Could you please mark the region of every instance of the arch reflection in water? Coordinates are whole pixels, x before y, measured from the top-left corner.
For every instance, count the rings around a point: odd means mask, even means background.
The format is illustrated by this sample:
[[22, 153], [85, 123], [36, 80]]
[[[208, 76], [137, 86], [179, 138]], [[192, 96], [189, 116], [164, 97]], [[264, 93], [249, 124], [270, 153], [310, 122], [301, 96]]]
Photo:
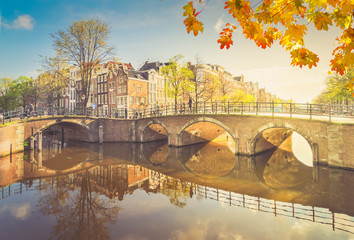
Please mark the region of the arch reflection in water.
[[142, 144], [143, 152], [144, 157], [151, 163], [155, 165], [158, 165], [163, 163], [167, 161], [169, 152], [169, 148], [166, 140], [161, 140], [163, 141], [157, 141], [153, 142], [145, 143]]
[[227, 143], [219, 142], [220, 143], [210, 142], [205, 144], [200, 144], [184, 147], [180, 149], [179, 158], [187, 169], [191, 172], [200, 177], [207, 178], [215, 178], [227, 175], [229, 173], [234, 169], [236, 162], [236, 156], [228, 146]]
[[[256, 156], [255, 161], [257, 174], [262, 181], [269, 186], [277, 189], [299, 187], [297, 186], [302, 186], [307, 183], [311, 183], [312, 179], [312, 168], [300, 161], [297, 157], [293, 152], [293, 132], [292, 134], [288, 134], [286, 139], [281, 142], [277, 148], [273, 148], [269, 150], [262, 154]], [[297, 133], [295, 140], [301, 139]]]
[[313, 154], [310, 146], [306, 139], [296, 132], [293, 132], [292, 137], [292, 151], [298, 160], [305, 164], [307, 166], [313, 167]]

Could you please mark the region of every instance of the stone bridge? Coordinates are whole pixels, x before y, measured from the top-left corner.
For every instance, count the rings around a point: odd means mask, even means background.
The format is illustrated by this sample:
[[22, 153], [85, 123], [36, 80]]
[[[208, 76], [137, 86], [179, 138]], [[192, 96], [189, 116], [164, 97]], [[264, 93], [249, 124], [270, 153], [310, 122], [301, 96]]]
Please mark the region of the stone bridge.
[[280, 117], [245, 115], [217, 115], [213, 114], [197, 115], [190, 115], [166, 116], [132, 120], [109, 119], [105, 118], [75, 117], [56, 117], [31, 119], [26, 121], [16, 122], [9, 125], [0, 127], [0, 156], [21, 151], [27, 146], [30, 138], [42, 132], [55, 131], [60, 133], [63, 141], [73, 141], [96, 142], [102, 143], [107, 142], [146, 142], [167, 139], [169, 146], [178, 147], [204, 142], [215, 141], [222, 139], [226, 140], [230, 148], [237, 154], [251, 156], [277, 146], [287, 138], [293, 130], [304, 137], [312, 148], [314, 163], [350, 169], [354, 169], [354, 147], [353, 142], [354, 124], [337, 123], [315, 120]]

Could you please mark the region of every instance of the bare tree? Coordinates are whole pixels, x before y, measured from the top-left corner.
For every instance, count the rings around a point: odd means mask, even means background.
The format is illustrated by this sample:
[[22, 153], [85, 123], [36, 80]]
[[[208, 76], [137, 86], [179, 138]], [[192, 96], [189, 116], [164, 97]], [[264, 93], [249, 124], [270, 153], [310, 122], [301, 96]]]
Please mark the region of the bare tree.
[[225, 73], [221, 73], [223, 74], [219, 74], [219, 96], [222, 102], [224, 102], [229, 98], [231, 93], [232, 93], [233, 89], [233, 85], [231, 81], [225, 76]]
[[[43, 57], [42, 69], [42, 73], [37, 77], [36, 81], [41, 93], [43, 98], [45, 98], [48, 104], [59, 107], [59, 102], [63, 95], [64, 90], [70, 83], [70, 66], [65, 62], [61, 60], [60, 56], [57, 55], [56, 57]], [[70, 87], [75, 87], [74, 85]]]
[[198, 104], [202, 97], [205, 91], [207, 85], [206, 80], [206, 79], [203, 75], [203, 67], [201, 59], [198, 55], [194, 58], [196, 59], [196, 63], [194, 65], [190, 66], [193, 73], [194, 77], [191, 81], [195, 82], [194, 83], [194, 90], [192, 99], [195, 101], [196, 109], [198, 109]]
[[85, 109], [89, 98], [93, 72], [96, 66], [101, 63], [110, 59], [113, 54], [113, 47], [108, 44], [110, 29], [109, 25], [97, 18], [88, 20], [83, 19], [78, 21], [73, 21], [72, 25], [61, 30], [60, 28], [56, 33], [50, 35], [53, 37], [53, 47], [61, 58], [67, 63], [76, 65], [79, 69], [81, 79], [80, 90], [77, 92], [83, 101], [83, 106]]

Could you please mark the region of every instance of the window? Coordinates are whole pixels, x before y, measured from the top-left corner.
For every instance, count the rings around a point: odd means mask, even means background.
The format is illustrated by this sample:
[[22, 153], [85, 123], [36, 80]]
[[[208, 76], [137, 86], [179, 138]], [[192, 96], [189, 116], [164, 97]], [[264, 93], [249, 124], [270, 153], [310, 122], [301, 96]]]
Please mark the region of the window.
[[124, 102], [126, 106], [127, 104], [127, 97], [124, 97]]
[[142, 104], [146, 104], [146, 97], [142, 97]]
[[139, 85], [137, 87], [137, 93], [141, 93], [142, 91], [142, 87], [143, 86]]
[[130, 96], [130, 104], [133, 104], [131, 105], [135, 104], [134, 101], [134, 96]]
[[123, 93], [126, 93], [127, 91], [127, 86], [125, 84], [123, 87]]
[[141, 98], [139, 97], [137, 97], [137, 104], [140, 104], [141, 102]]
[[112, 97], [111, 100], [112, 102], [110, 103], [115, 104], [115, 100], [116, 98], [115, 93], [112, 93]]
[[117, 91], [118, 94], [121, 94], [122, 89], [121, 86], [118, 86]]

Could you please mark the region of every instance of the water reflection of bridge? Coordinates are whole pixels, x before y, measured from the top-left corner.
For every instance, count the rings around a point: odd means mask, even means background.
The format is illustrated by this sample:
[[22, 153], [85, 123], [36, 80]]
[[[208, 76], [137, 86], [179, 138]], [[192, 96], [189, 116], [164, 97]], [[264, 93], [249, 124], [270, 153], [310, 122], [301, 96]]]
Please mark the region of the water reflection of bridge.
[[247, 208], [248, 209], [266, 213], [271, 213], [277, 216], [281, 216], [292, 217], [297, 219], [319, 223], [328, 225], [332, 225], [333, 230], [342, 230], [354, 234], [354, 222], [353, 218], [345, 214], [341, 214], [332, 212], [328, 209], [311, 206], [305, 206], [298, 204], [290, 203], [267, 199], [235, 193], [199, 185], [194, 185], [194, 194], [201, 197], [228, 204], [231, 206]]
[[[331, 226], [333, 230], [340, 230], [354, 234], [354, 218], [346, 214], [333, 212], [329, 209], [315, 206], [307, 206], [300, 204], [278, 201], [225, 190], [174, 178], [165, 174], [138, 165], [120, 164], [119, 165], [101, 166], [96, 166], [85, 170], [89, 175], [90, 182], [93, 186], [92, 190], [102, 195], [112, 198], [124, 199], [124, 195], [133, 193], [137, 189], [141, 189], [147, 192], [159, 193], [166, 194], [166, 189], [173, 192], [179, 192], [180, 200], [186, 204], [188, 198], [210, 199], [231, 206], [245, 208], [254, 211], [273, 214], [276, 216], [282, 216], [294, 218], [304, 221], [314, 222]], [[47, 179], [27, 179], [1, 188], [1, 200], [5, 199], [9, 197], [27, 192], [43, 191], [50, 185], [54, 187], [58, 180], [58, 176]], [[80, 186], [81, 172], [63, 176], [66, 184]]]

